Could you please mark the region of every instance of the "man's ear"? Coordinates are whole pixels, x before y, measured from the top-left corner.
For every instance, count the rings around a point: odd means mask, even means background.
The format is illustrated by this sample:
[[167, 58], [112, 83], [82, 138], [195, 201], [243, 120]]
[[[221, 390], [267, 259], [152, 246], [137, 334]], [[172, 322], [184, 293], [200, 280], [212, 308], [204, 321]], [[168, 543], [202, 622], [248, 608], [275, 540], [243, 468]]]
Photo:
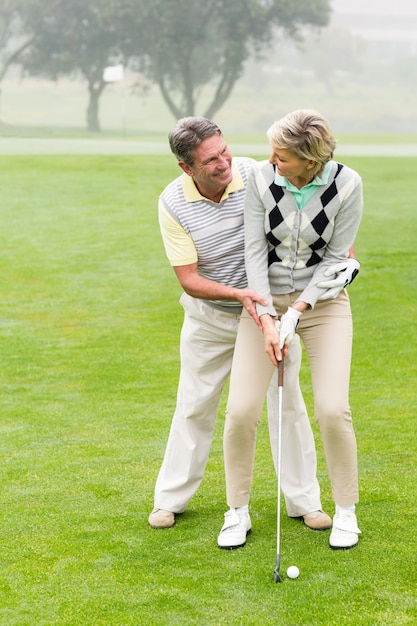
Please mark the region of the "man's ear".
[[181, 169], [189, 176], [193, 176], [193, 172], [190, 166], [184, 162], [182, 161], [178, 161], [178, 164]]

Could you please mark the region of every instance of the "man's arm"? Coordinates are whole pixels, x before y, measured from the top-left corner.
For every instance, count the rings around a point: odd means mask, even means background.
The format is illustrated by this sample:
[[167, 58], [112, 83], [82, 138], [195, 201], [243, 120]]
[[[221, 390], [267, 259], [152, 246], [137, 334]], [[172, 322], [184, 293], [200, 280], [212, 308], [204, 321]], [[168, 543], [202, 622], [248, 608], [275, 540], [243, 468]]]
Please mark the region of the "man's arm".
[[173, 266], [176, 275], [182, 287], [187, 294], [193, 297], [209, 300], [234, 300], [240, 303], [248, 312], [261, 329], [260, 322], [256, 310], [255, 303], [257, 302], [264, 305], [267, 301], [253, 290], [248, 288], [244, 289], [240, 289], [228, 286], [206, 278], [199, 274], [196, 263], [180, 266]]

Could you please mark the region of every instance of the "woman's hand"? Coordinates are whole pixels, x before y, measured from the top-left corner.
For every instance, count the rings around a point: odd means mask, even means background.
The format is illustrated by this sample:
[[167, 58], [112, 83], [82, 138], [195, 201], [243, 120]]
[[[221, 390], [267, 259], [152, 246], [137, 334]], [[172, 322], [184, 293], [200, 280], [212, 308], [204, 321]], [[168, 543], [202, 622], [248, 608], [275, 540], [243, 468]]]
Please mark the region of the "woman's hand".
[[287, 312], [282, 316], [281, 321], [279, 335], [279, 346], [281, 350], [285, 344], [290, 344], [294, 337], [299, 320], [301, 316], [302, 312], [292, 307], [288, 307]]
[[327, 281], [322, 281], [317, 284], [317, 287], [324, 289], [324, 293], [317, 300], [322, 301], [336, 298], [341, 290], [351, 284], [359, 272], [360, 268], [360, 262], [354, 258], [348, 258], [345, 262], [341, 262], [330, 267], [325, 271], [324, 275], [328, 277], [333, 276], [333, 278]]

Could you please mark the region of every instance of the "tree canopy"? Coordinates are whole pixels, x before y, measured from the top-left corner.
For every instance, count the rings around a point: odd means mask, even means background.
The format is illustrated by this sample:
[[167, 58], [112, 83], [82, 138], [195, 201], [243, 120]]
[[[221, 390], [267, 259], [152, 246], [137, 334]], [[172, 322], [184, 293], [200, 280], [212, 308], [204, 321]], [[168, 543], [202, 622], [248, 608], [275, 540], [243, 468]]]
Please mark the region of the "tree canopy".
[[211, 118], [223, 106], [243, 72], [246, 61], [250, 55], [264, 53], [277, 33], [281, 31], [293, 38], [299, 37], [303, 26], [324, 27], [330, 19], [330, 0], [91, 0], [87, 3], [83, 0], [3, 0], [4, 5], [14, 5], [14, 24], [19, 23], [22, 35], [29, 37], [19, 60], [30, 74], [56, 79], [64, 75], [81, 74], [87, 81], [89, 96], [87, 126], [90, 131], [100, 130], [98, 111], [99, 99], [106, 85], [102, 75], [105, 66], [121, 63], [158, 86], [165, 102], [175, 118], [199, 113]]
[[322, 27], [328, 23], [330, 15], [329, 0], [218, 0], [155, 0], [150, 4], [137, 0], [136, 5], [141, 5], [140, 20], [131, 22], [133, 46], [140, 41], [142, 50], [134, 49], [142, 71], [158, 86], [167, 105], [175, 118], [196, 113], [199, 97], [205, 87], [210, 86], [210, 100], [202, 114], [211, 118], [225, 102], [230, 95], [236, 82], [242, 74], [245, 62], [251, 53], [263, 51], [279, 29], [294, 37], [298, 37], [302, 26], [307, 25]]

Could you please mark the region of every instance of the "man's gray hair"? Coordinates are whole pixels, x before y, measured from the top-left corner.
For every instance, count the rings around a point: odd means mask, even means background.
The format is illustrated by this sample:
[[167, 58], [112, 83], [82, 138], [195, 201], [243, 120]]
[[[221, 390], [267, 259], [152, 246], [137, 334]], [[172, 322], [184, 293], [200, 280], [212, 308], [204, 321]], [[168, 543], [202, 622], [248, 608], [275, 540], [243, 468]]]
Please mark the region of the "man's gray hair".
[[203, 140], [212, 136], [215, 134], [222, 135], [220, 128], [214, 123], [206, 118], [202, 117], [185, 117], [178, 120], [176, 126], [170, 132], [168, 136], [171, 151], [174, 154], [178, 161], [182, 161], [191, 167], [194, 163], [194, 150], [200, 145]]

